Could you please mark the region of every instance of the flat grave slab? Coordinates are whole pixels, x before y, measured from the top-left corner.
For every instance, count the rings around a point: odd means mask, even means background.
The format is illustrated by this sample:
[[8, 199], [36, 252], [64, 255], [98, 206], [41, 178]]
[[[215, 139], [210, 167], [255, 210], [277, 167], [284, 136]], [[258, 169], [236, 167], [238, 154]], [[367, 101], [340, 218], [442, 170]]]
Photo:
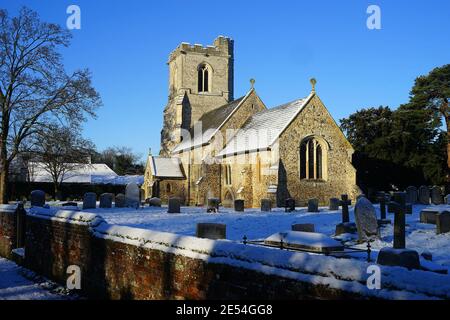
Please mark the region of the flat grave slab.
[[344, 251], [344, 246], [339, 242], [324, 234], [318, 233], [307, 232], [293, 231], [287, 231], [283, 232], [279, 232], [272, 235], [265, 239], [264, 243], [270, 246], [281, 247], [281, 241], [283, 241], [283, 248], [288, 249], [295, 249], [307, 251], [311, 252], [324, 253], [328, 253], [334, 251]]

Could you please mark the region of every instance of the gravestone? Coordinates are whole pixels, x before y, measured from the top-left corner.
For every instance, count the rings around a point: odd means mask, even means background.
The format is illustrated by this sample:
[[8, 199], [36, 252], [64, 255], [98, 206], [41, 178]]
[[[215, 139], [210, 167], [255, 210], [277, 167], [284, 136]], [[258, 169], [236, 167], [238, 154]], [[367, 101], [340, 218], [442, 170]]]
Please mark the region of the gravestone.
[[395, 215], [394, 222], [394, 249], [405, 249], [405, 231], [406, 223], [405, 216], [407, 208], [406, 207], [406, 200], [407, 194], [404, 192], [396, 192], [391, 202], [392, 207]]
[[430, 204], [430, 191], [428, 187], [426, 186], [420, 186], [418, 191], [418, 195], [419, 199], [418, 199], [420, 204], [424, 204], [426, 205]]
[[450, 212], [448, 211], [444, 211], [436, 215], [436, 234], [439, 234], [446, 233], [450, 232]]
[[100, 195], [100, 199], [99, 208], [111, 208], [112, 206], [113, 195], [110, 193], [104, 193]]
[[244, 208], [245, 208], [244, 204], [244, 200], [242, 199], [236, 199], [234, 202], [234, 210], [237, 212], [244, 212]]
[[154, 197], [152, 199], [151, 197], [148, 201], [149, 206], [154, 207], [161, 207], [161, 205], [162, 203], [160, 198]]
[[121, 193], [120, 193], [115, 196], [115, 207], [117, 208], [121, 208], [125, 207], [125, 195]]
[[131, 182], [127, 184], [125, 191], [125, 205], [128, 207], [137, 208], [135, 209], [139, 208], [140, 204], [140, 190], [136, 183]]
[[212, 212], [216, 213], [219, 212], [219, 204], [220, 200], [217, 198], [208, 198], [207, 203], [207, 211], [208, 213]]
[[290, 212], [295, 211], [296, 203], [295, 204], [295, 199], [291, 198], [289, 198], [285, 200], [285, 212]]
[[356, 203], [354, 213], [359, 237], [359, 241], [364, 242], [379, 238], [379, 234], [378, 223], [375, 209], [371, 202], [367, 198], [361, 197]]
[[31, 192], [31, 197], [30, 195], [31, 201], [31, 206], [34, 207], [44, 207], [45, 203], [45, 192], [41, 190], [35, 190]]
[[379, 203], [380, 207], [380, 220], [378, 220], [378, 222], [380, 226], [384, 225], [392, 223], [391, 222], [391, 220], [386, 219], [386, 198], [387, 200], [386, 193], [384, 192], [378, 192], [377, 195], [377, 199]]
[[293, 230], [291, 231], [308, 232], [315, 232], [315, 228], [314, 224], [292, 224], [291, 229]]
[[357, 201], [361, 198], [366, 198], [367, 200], [367, 196], [365, 194], [361, 194], [356, 197], [356, 201]]
[[318, 199], [309, 199], [308, 202], [308, 212], [319, 212], [319, 203]]
[[436, 186], [434, 186], [431, 190], [431, 202], [436, 205], [444, 204], [443, 203], [443, 198], [442, 196], [440, 187]]
[[93, 192], [88, 192], [84, 194], [83, 201], [83, 210], [90, 209], [95, 209], [96, 207], [96, 199], [97, 197], [95, 193]]
[[440, 213], [439, 210], [438, 210], [431, 208], [424, 208], [420, 213], [420, 221], [421, 223], [430, 224], [436, 224], [436, 216]]
[[173, 198], [169, 198], [168, 205], [168, 213], [180, 213], [181, 199], [176, 197], [171, 197]]
[[226, 225], [224, 224], [212, 223], [198, 223], [196, 229], [196, 237], [201, 238], [205, 238], [215, 240], [222, 239], [226, 239]]
[[444, 197], [444, 203], [448, 205], [450, 205], [450, 194], [448, 194], [448, 195]]
[[340, 202], [341, 201], [337, 198], [330, 198], [329, 201], [329, 209], [330, 211], [334, 211], [339, 210]]
[[407, 199], [407, 192], [395, 192], [392, 200], [390, 203], [395, 215], [394, 222], [394, 244], [393, 248], [382, 248], [379, 252], [377, 260], [377, 264], [392, 266], [398, 266], [405, 267], [409, 269], [420, 269], [420, 260], [418, 252], [411, 250], [405, 248], [405, 229], [406, 225], [405, 220], [405, 216], [407, 209], [406, 201]]
[[342, 194], [341, 197], [340, 205], [342, 206], [342, 223], [347, 223], [350, 221], [349, 214], [349, 205], [351, 205], [351, 200], [348, 199], [348, 195], [346, 194]]
[[418, 191], [416, 187], [414, 186], [410, 186], [406, 188], [407, 198], [406, 202], [412, 204], [414, 204], [418, 202]]
[[271, 201], [270, 199], [261, 199], [261, 211], [266, 212], [272, 211], [271, 210], [272, 206]]
[[288, 231], [284, 232], [279, 232], [272, 235], [264, 240], [264, 243], [267, 245], [276, 247], [281, 248], [302, 250], [304, 251], [322, 253], [328, 253], [336, 251], [343, 251], [344, 247], [341, 243], [324, 234], [318, 233], [305, 232], [293, 231]]

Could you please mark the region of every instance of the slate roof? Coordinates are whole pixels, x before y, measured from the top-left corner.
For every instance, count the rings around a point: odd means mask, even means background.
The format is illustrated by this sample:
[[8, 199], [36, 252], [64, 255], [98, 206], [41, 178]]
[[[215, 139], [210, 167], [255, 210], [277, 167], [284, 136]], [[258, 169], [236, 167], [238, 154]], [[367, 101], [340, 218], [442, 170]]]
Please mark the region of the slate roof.
[[[190, 139], [185, 138], [180, 144], [176, 146], [172, 152], [176, 153], [184, 150], [188, 150], [191, 148], [198, 147], [209, 142], [213, 137], [216, 132], [220, 129], [227, 119], [240, 105], [249, 95], [251, 91], [248, 94], [233, 101], [209, 112], [204, 114], [194, 125], [190, 131]], [[200, 132], [200, 122], [201, 124], [201, 135]]]
[[154, 177], [164, 178], [181, 179], [185, 178], [184, 172], [182, 168], [180, 158], [166, 158], [154, 156], [149, 157], [151, 172]]
[[225, 148], [219, 152], [218, 157], [240, 153], [247, 151], [266, 150], [272, 146], [279, 136], [284, 130], [303, 108], [313, 95], [310, 96], [287, 103], [271, 109], [264, 110], [250, 117], [243, 126], [229, 142]]

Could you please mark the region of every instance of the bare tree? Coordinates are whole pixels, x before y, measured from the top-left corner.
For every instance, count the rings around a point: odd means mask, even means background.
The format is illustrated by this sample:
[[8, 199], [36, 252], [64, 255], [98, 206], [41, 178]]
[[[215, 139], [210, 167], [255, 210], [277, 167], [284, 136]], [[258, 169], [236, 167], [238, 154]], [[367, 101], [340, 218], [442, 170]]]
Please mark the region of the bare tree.
[[54, 191], [55, 199], [58, 195], [62, 183], [67, 180], [79, 174], [78, 170], [87, 166], [90, 162], [90, 155], [95, 148], [92, 142], [81, 137], [78, 130], [68, 127], [50, 126], [35, 136], [36, 140], [32, 151], [34, 163], [29, 163], [29, 166], [36, 170], [36, 166], [48, 173], [51, 177], [54, 187]]
[[68, 46], [71, 36], [68, 31], [55, 24], [42, 22], [34, 11], [23, 7], [17, 17], [9, 17], [5, 10], [0, 10], [0, 147], [0, 203], [7, 203], [8, 172], [11, 162], [22, 150], [25, 141], [51, 122], [58, 121], [63, 124], [76, 127], [86, 120], [86, 114], [95, 118], [95, 110], [101, 103], [99, 95], [91, 85], [91, 76], [88, 70], [78, 70], [70, 74], [65, 71], [58, 48]]

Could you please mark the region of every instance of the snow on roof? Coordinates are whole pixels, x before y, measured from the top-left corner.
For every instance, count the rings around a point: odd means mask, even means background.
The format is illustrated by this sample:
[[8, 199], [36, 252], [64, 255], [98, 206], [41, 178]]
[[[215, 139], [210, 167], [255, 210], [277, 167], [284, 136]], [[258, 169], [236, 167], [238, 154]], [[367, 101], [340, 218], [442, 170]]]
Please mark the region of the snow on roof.
[[242, 153], [246, 151], [266, 150], [272, 146], [279, 136], [290, 123], [294, 119], [307, 103], [313, 95], [309, 95], [307, 98], [299, 99], [289, 103], [273, 108], [261, 111], [251, 117], [229, 142], [225, 148], [217, 155], [220, 156], [232, 155], [236, 153]]
[[184, 179], [185, 177], [181, 164], [180, 158], [166, 158], [154, 156], [149, 157], [151, 172], [154, 177], [167, 178], [173, 178]]
[[246, 95], [205, 114], [194, 124], [190, 131], [190, 137], [182, 137], [184, 138], [182, 142], [174, 148], [173, 152], [177, 153], [178, 152], [201, 146], [201, 145], [209, 143], [216, 133], [225, 123], [247, 98], [253, 90], [250, 90]]
[[[138, 175], [133, 175], [119, 176], [110, 168], [105, 164], [69, 164], [73, 169], [65, 173], [63, 177], [60, 178], [63, 183], [78, 183], [101, 184], [126, 185], [130, 182], [134, 182], [138, 185], [142, 185], [145, 177]], [[44, 163], [40, 162], [31, 162], [29, 165], [30, 178], [31, 182], [44, 183], [52, 183], [53, 181], [51, 174], [45, 169]]]
[[[65, 173], [60, 179], [65, 183], [92, 183], [92, 176], [103, 177], [109, 176], [110, 177], [117, 177], [117, 174], [105, 164], [69, 164], [73, 169]], [[41, 162], [32, 162], [29, 164], [30, 178], [31, 182], [42, 182], [49, 183], [53, 182], [52, 176], [45, 168], [45, 164]]]

